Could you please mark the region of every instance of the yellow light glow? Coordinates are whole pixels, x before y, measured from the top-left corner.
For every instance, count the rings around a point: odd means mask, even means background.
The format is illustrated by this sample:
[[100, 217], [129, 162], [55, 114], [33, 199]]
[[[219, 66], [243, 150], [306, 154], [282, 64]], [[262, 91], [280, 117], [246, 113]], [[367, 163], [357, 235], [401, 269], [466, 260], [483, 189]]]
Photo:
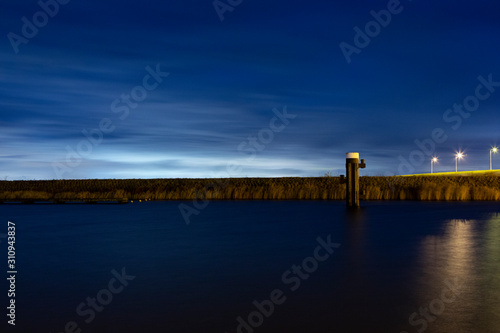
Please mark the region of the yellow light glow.
[[464, 153], [458, 152], [456, 155], [456, 156], [458, 159], [462, 159], [464, 155], [462, 154]]
[[493, 147], [491, 150], [493, 151], [491, 152], [497, 153], [498, 152], [498, 148], [497, 147]]
[[438, 160], [438, 158], [437, 157], [433, 157], [432, 160], [433, 162], [437, 162]]

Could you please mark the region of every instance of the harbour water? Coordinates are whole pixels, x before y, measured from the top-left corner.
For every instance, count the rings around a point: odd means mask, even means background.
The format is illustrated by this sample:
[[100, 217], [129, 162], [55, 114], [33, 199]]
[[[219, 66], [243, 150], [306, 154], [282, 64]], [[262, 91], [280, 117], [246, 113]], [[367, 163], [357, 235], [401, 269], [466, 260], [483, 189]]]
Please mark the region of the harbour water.
[[[489, 202], [362, 202], [363, 209], [356, 213], [346, 212], [345, 202], [311, 201], [213, 201], [186, 224], [178, 208], [180, 201], [134, 203], [125, 205], [4, 205], [0, 207], [3, 235], [7, 234], [7, 221], [16, 222], [16, 327], [9, 326], [5, 315], [2, 323], [12, 332], [273, 332], [500, 332], [500, 204]], [[4, 255], [2, 271], [7, 272], [7, 239], [2, 236], [0, 246]], [[2, 291], [5, 314], [8, 299]], [[3, 278], [2, 290], [10, 288]]]

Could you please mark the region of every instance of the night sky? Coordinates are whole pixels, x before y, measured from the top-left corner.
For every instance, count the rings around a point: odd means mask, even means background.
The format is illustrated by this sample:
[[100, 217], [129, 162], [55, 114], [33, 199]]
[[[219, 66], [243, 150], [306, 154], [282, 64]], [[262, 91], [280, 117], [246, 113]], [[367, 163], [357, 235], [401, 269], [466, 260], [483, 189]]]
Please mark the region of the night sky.
[[[430, 158], [438, 155], [437, 171], [455, 171], [454, 152], [460, 149], [467, 155], [459, 163], [460, 170], [489, 169], [489, 149], [500, 142], [500, 3], [496, 1], [415, 1], [306, 0], [271, 1], [267, 0], [115, 1], [42, 0], [42, 5], [36, 1], [3, 1], [0, 7], [0, 25], [3, 36], [0, 45], [0, 179], [258, 177], [338, 175], [344, 173], [345, 152], [356, 151], [368, 163], [363, 175], [389, 175], [430, 171]], [[493, 157], [493, 167], [500, 169], [500, 153]]]

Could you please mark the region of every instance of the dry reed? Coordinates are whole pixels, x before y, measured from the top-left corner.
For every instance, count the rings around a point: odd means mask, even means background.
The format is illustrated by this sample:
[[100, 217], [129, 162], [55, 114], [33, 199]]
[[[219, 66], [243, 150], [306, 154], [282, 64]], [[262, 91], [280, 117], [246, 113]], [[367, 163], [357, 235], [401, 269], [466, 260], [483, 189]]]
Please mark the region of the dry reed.
[[[96, 180], [10, 181], [0, 181], [0, 200], [75, 200], [110, 199], [148, 200], [191, 200], [197, 197], [212, 200], [345, 200], [345, 184], [341, 184], [339, 177], [319, 177], [309, 178], [287, 177], [285, 178], [242, 178], [220, 179], [132, 179], [120, 180], [116, 179]], [[495, 200], [500, 200], [500, 176], [490, 175], [463, 176], [367, 177], [360, 177], [361, 200], [405, 200], [438, 201]]]

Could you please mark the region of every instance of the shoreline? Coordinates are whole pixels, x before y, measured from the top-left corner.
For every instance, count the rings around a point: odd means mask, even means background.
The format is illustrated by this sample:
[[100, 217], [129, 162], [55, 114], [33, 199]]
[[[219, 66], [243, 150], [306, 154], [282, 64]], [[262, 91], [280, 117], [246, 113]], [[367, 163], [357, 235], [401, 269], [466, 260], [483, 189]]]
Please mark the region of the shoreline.
[[[76, 180], [0, 181], [0, 201], [52, 201], [56, 202], [73, 201], [121, 201], [142, 200], [146, 201], [207, 199], [212, 200], [345, 200], [345, 184], [341, 184], [340, 177], [321, 177], [246, 178], [167, 179], [94, 179]], [[360, 186], [361, 200], [406, 200], [429, 201], [500, 201], [500, 175], [484, 173], [486, 174], [454, 175], [438, 175], [372, 176], [360, 176]]]

